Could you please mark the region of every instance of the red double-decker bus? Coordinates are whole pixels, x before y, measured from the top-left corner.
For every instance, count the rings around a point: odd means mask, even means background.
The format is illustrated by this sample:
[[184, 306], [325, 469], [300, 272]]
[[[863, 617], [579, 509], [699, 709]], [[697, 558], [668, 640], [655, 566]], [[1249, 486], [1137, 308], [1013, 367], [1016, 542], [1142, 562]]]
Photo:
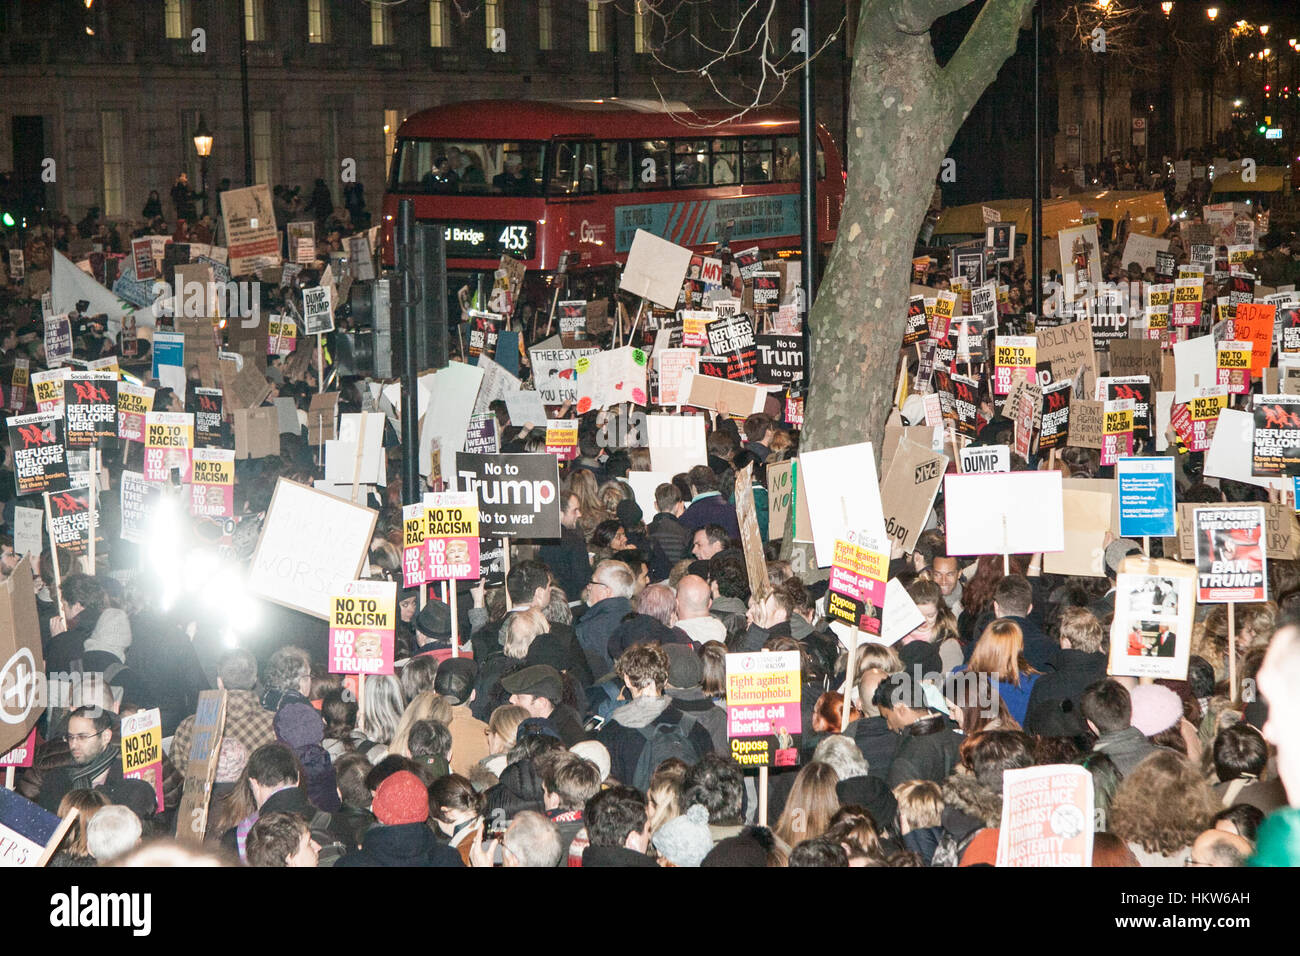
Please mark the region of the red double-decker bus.
[[[417, 112], [400, 125], [383, 206], [383, 259], [393, 265], [392, 235], [399, 200], [413, 199], [416, 221], [443, 225], [451, 288], [463, 283], [466, 272], [491, 274], [505, 253], [523, 260], [531, 274], [553, 273], [567, 252], [572, 270], [623, 263], [638, 228], [701, 252], [709, 252], [727, 238], [733, 251], [755, 245], [766, 251], [797, 256], [800, 247], [798, 117], [792, 110], [755, 109], [728, 123], [725, 111], [697, 112], [659, 102], [613, 100], [551, 102], [500, 100], [459, 103]], [[817, 232], [823, 249], [833, 242], [845, 193], [840, 153], [825, 128], [818, 126]]]

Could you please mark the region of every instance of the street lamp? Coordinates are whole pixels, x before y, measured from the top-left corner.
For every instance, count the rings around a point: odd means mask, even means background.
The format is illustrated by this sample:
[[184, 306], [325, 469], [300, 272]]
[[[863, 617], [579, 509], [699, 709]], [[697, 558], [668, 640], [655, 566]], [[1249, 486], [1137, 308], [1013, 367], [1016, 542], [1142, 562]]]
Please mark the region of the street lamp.
[[1209, 20], [1214, 21], [1217, 19], [1219, 12], [1219, 7], [1207, 7], [1206, 14]]
[[1164, 15], [1169, 18], [1175, 3], [1170, 0], [1165, 0], [1161, 4], [1161, 8]]
[[1261, 36], [1266, 37], [1270, 29], [1270, 26], [1266, 24], [1261, 24], [1258, 28]]
[[201, 188], [203, 206], [202, 207], [204, 217], [208, 214], [207, 163], [213, 144], [213, 137], [207, 127], [201, 114], [193, 138], [196, 152], [200, 158]]

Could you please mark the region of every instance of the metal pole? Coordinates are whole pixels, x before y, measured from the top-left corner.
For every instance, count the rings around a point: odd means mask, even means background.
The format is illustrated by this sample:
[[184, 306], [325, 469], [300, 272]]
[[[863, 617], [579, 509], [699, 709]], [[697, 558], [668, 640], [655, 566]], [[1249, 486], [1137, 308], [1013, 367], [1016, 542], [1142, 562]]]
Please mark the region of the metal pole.
[[[811, 0], [802, 0], [802, 25], [805, 45], [800, 86], [800, 194], [802, 281], [804, 292], [804, 313], [802, 317], [804, 330], [809, 331], [809, 319], [817, 288], [817, 253], [816, 180], [817, 168], [815, 107], [811, 52], [813, 45]], [[809, 341], [811, 334], [804, 335], [804, 388], [809, 388], [811, 377]]]
[[236, 2], [237, 17], [239, 24], [240, 56], [240, 73], [242, 108], [243, 141], [245, 176], [245, 186], [253, 186], [253, 165], [251, 139], [251, 124], [249, 104], [248, 65], [248, 51], [245, 13], [242, 2]]
[[1034, 115], [1034, 191], [1032, 205], [1032, 240], [1031, 261], [1033, 289], [1033, 310], [1036, 320], [1042, 313], [1042, 252], [1041, 248], [1043, 183], [1043, 159], [1041, 113], [1041, 32], [1043, 16], [1042, 1], [1035, 5], [1033, 13], [1034, 81], [1033, 103]]
[[[619, 44], [619, 24], [617, 7], [612, 7], [610, 19], [612, 26], [611, 48], [613, 73], [612, 96], [617, 99], [620, 95], [620, 66], [619, 57], [620, 53]], [[640, 16], [639, 5], [633, 5], [633, 16]]]
[[393, 303], [399, 311], [403, 336], [403, 367], [401, 395], [401, 424], [403, 449], [402, 464], [403, 502], [409, 504], [420, 502], [420, 485], [418, 425], [418, 358], [416, 348], [416, 320], [414, 278], [411, 259], [414, 252], [414, 231], [413, 202], [407, 198], [399, 202], [395, 240], [395, 257], [398, 281], [400, 285], [400, 298], [395, 297]]

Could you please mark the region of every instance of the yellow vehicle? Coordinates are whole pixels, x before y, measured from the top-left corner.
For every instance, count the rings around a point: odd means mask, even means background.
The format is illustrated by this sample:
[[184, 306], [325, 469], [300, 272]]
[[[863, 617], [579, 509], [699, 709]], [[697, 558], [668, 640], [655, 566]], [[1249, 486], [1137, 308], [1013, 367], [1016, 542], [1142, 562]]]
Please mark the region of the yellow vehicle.
[[[1169, 225], [1170, 219], [1163, 193], [1155, 191], [1134, 191], [1104, 190], [1099, 192], [1073, 194], [1065, 198], [1045, 200], [1043, 204], [1043, 233], [1046, 238], [1052, 238], [1061, 230], [1083, 225], [1083, 213], [1085, 209], [1097, 212], [1099, 237], [1105, 242], [1114, 236], [1118, 223], [1129, 217], [1129, 231], [1159, 237]], [[941, 212], [930, 241], [933, 246], [951, 246], [985, 235], [983, 208], [987, 207], [998, 211], [1003, 222], [1015, 222], [1018, 248], [1027, 242], [1032, 231], [1032, 202], [1026, 199], [992, 201], [948, 208]]]
[[1246, 202], [1258, 207], [1271, 208], [1272, 201], [1287, 197], [1291, 190], [1291, 168], [1283, 166], [1259, 166], [1255, 168], [1253, 181], [1243, 181], [1240, 162], [1234, 162], [1225, 169], [1217, 170], [1211, 186], [1211, 199], [1215, 202]]

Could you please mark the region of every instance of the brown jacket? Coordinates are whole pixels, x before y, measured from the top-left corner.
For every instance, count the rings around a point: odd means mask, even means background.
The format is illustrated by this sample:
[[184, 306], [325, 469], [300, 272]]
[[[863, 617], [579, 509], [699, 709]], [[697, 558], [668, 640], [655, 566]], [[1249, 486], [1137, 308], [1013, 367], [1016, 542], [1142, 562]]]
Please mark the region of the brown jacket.
[[[239, 740], [250, 754], [262, 745], [277, 742], [273, 727], [274, 713], [263, 708], [256, 694], [246, 690], [232, 690], [227, 692], [226, 716], [223, 736], [230, 736]], [[169, 755], [172, 762], [183, 774], [188, 768], [193, 733], [194, 715], [190, 715], [181, 722], [174, 736]]]
[[469, 705], [453, 706], [452, 719], [449, 729], [453, 738], [451, 767], [452, 772], [468, 778], [476, 765], [489, 753], [486, 734], [487, 724], [472, 716]]

